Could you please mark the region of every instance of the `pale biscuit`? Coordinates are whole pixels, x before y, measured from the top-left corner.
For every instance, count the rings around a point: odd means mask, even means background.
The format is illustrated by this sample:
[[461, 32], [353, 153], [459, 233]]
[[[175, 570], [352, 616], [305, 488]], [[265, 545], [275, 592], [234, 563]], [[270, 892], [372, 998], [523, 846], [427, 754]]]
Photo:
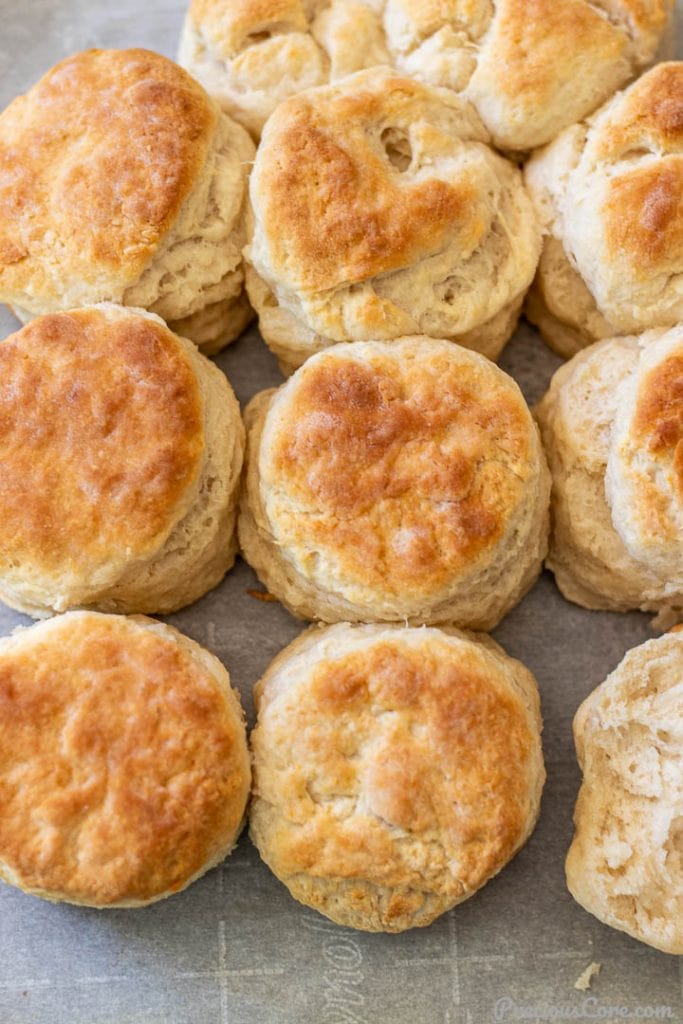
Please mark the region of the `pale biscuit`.
[[547, 343], [566, 358], [597, 340], [658, 327], [668, 328], [683, 320], [683, 290], [679, 284], [683, 273], [683, 62], [660, 63], [624, 92], [616, 96], [588, 120], [567, 130], [528, 163], [524, 175], [547, 235], [536, 278], [527, 300], [527, 316], [539, 327]]
[[433, 85], [448, 87], [465, 96], [476, 108], [499, 148], [523, 151], [545, 144], [564, 128], [587, 115], [650, 62], [665, 38], [673, 0], [616, 0], [594, 3], [584, 0], [445, 0], [268, 0], [191, 0], [180, 42], [179, 59], [228, 112], [258, 137], [266, 120], [279, 102], [305, 89], [339, 79], [358, 70], [385, 64]]
[[532, 280], [540, 251], [540, 231], [517, 167], [488, 148], [488, 134], [472, 109], [453, 93], [423, 85], [382, 68], [353, 75], [336, 85], [305, 92], [281, 104], [265, 129], [250, 181], [251, 214], [249, 229], [247, 289], [259, 317], [261, 333], [287, 373], [308, 355], [335, 342], [389, 339], [416, 332], [453, 340], [496, 358], [514, 329], [525, 291]]
[[192, 602], [218, 583], [234, 561], [236, 505], [244, 446], [244, 431], [237, 402], [225, 376], [188, 341], [175, 336], [156, 316], [108, 304], [39, 317], [0, 345], [0, 599], [36, 618], [79, 606], [122, 612], [169, 612]]
[[242, 332], [252, 315], [243, 291], [242, 249], [244, 245], [247, 174], [255, 149], [245, 130], [226, 116], [187, 73], [163, 57], [144, 50], [92, 50], [75, 55], [52, 68], [26, 95], [18, 97], [0, 116], [0, 296], [24, 322], [36, 315], [106, 301], [152, 310], [211, 354]]
[[537, 578], [546, 551], [550, 479], [535, 424], [515, 382], [484, 357], [444, 341], [417, 337], [337, 346], [310, 358], [281, 389], [260, 393], [247, 408], [248, 451], [238, 527], [241, 551], [270, 591], [297, 616], [328, 621], [373, 621], [448, 622], [474, 629], [491, 629], [521, 598]]
[[146, 618], [71, 612], [0, 640], [0, 878], [26, 892], [50, 900], [99, 907], [139, 907], [178, 892], [220, 861], [232, 850], [244, 822], [251, 775], [243, 712], [226, 670], [214, 656], [168, 625]]
[[580, 353], [557, 372], [537, 412], [553, 478], [552, 506], [553, 530], [547, 564], [554, 573], [564, 596], [586, 607], [622, 611], [634, 609], [659, 613], [661, 625], [681, 618], [683, 606], [683, 326], [674, 329], [603, 341]]
[[346, 624], [311, 628], [279, 654], [255, 689], [258, 718], [252, 737], [254, 788], [250, 819], [250, 833], [263, 859], [294, 897], [341, 924], [369, 931], [397, 932], [425, 925], [478, 890], [512, 858], [533, 831], [545, 777], [540, 739], [541, 723], [538, 692], [533, 676], [487, 637], [440, 629]]
[[683, 673], [683, 635], [676, 631], [633, 648], [602, 684], [583, 702], [574, 719], [574, 733], [583, 779], [574, 814], [575, 834], [566, 862], [567, 883], [574, 898], [601, 921], [667, 953], [683, 955], [683, 781], [681, 752], [683, 747], [683, 697], [680, 690]]

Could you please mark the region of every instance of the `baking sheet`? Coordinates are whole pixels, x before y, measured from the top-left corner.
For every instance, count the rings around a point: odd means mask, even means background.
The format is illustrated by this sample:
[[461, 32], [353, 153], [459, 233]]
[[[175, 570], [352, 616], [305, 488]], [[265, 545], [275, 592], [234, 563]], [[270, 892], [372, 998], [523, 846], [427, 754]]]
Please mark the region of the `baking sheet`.
[[[0, 884], [0, 1024], [415, 1024], [487, 1024], [497, 1020], [683, 1019], [683, 961], [657, 952], [597, 922], [572, 901], [564, 885], [563, 860], [571, 835], [571, 815], [578, 784], [570, 724], [578, 704], [615, 666], [627, 650], [652, 635], [647, 616], [586, 612], [565, 602], [546, 573], [493, 635], [536, 674], [541, 690], [545, 723], [544, 744], [548, 775], [539, 825], [527, 846], [510, 865], [479, 894], [430, 926], [397, 936], [367, 935], [338, 927], [295, 903], [262, 863], [245, 835], [231, 857], [185, 892], [144, 910], [99, 911], [44, 903]], [[146, 46], [173, 57], [184, 6], [172, 0], [62, 0], [0, 0], [0, 108], [60, 58], [88, 46]], [[278, 605], [259, 602], [247, 594], [258, 582], [245, 564], [240, 562], [218, 589], [168, 620], [225, 661], [253, 722], [252, 687], [273, 656], [303, 628]], [[243, 404], [259, 389], [281, 382], [274, 360], [253, 329], [218, 358]], [[559, 362], [525, 324], [506, 350], [502, 365], [518, 379], [529, 401], [537, 401]], [[592, 961], [603, 965], [588, 994], [575, 990], [574, 982]], [[30, 621], [0, 606], [0, 635]], [[0, 338], [16, 329], [17, 323], [0, 309]]]

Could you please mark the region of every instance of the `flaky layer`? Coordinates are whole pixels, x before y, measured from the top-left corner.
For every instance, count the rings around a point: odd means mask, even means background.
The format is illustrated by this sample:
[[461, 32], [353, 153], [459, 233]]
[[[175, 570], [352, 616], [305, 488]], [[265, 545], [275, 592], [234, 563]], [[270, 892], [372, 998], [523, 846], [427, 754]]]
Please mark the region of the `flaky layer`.
[[123, 304], [148, 309], [162, 317], [174, 331], [192, 340], [205, 354], [214, 354], [241, 334], [253, 316], [244, 291], [244, 270], [242, 253], [246, 240], [247, 179], [254, 154], [253, 144], [243, 129], [224, 115], [219, 115], [211, 146], [204, 167], [179, 215], [173, 228], [165, 238], [139, 280], [124, 293]]
[[614, 672], [581, 704], [574, 721], [575, 742], [583, 779], [575, 810], [575, 833], [566, 864], [568, 886], [575, 899], [601, 921], [659, 949], [672, 954], [683, 954], [683, 856], [683, 782], [681, 764], [683, 705], [679, 687], [683, 668], [683, 638], [678, 631], [645, 643], [629, 652]]
[[214, 657], [170, 627], [151, 620], [75, 612], [0, 640], [0, 877], [23, 890], [46, 898], [102, 907], [142, 905], [175, 893], [223, 858], [234, 845], [243, 820], [251, 780], [243, 713], [226, 671]]
[[549, 478], [532, 418], [515, 383], [483, 357], [429, 338], [409, 338], [390, 343], [361, 343], [333, 348], [312, 358], [277, 392], [264, 392], [248, 408], [249, 452], [239, 525], [241, 550], [271, 591], [298, 615], [326, 620], [451, 622], [483, 629], [496, 623], [534, 581], [545, 551]]
[[543, 781], [538, 695], [533, 677], [489, 640], [433, 629], [342, 625], [312, 628], [280, 654], [256, 688], [258, 722], [252, 734], [255, 784], [250, 832], [264, 860], [297, 898], [340, 923], [371, 931], [397, 931], [424, 925], [477, 890], [513, 856], [534, 828]]

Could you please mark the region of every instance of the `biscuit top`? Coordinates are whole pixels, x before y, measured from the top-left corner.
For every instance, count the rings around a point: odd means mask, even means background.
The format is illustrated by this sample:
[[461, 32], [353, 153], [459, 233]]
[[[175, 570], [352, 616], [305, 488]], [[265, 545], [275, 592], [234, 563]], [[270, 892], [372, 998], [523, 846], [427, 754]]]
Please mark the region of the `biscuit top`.
[[465, 105], [416, 82], [381, 70], [360, 73], [343, 85], [308, 92], [282, 103], [268, 122], [257, 157], [251, 182], [251, 194], [259, 228], [268, 250], [268, 263], [280, 286], [314, 292], [337, 288], [409, 266], [452, 243], [471, 253], [485, 233], [488, 223], [474, 167], [456, 162], [463, 140], [486, 140], [486, 134]]
[[659, 63], [623, 93], [618, 94], [585, 124], [569, 129], [527, 166], [527, 180], [552, 233], [559, 239], [590, 290], [600, 313], [615, 327], [615, 334], [634, 332], [653, 327], [668, 327], [683, 319], [683, 294], [677, 283], [683, 268], [683, 62]]
[[484, 324], [520, 301], [536, 270], [542, 235], [518, 168], [487, 146], [489, 137], [472, 106], [450, 90], [434, 88], [381, 67], [347, 76], [334, 85], [311, 89], [280, 104], [265, 127], [249, 183], [253, 219], [245, 257], [270, 288], [279, 306], [328, 342], [375, 340], [422, 333], [439, 338], [458, 337]]
[[147, 619], [73, 612], [0, 641], [0, 872], [7, 880], [43, 894], [98, 906], [149, 900], [179, 890], [210, 861], [224, 854], [240, 823], [249, 786], [249, 765], [242, 714], [225, 673], [215, 659], [168, 627]]
[[641, 153], [629, 153], [631, 148], [647, 140], [653, 150], [658, 149], [664, 154], [671, 150], [678, 151], [683, 145], [683, 64], [679, 62], [665, 62], [656, 65], [610, 104], [609, 115], [595, 119], [600, 129], [590, 150], [602, 159], [624, 159], [625, 153], [634, 156], [646, 155]]
[[376, 595], [410, 603], [448, 593], [475, 570], [489, 563], [507, 534], [517, 523], [540, 471], [540, 451], [533, 421], [515, 382], [486, 359], [450, 343], [410, 337], [391, 343], [363, 343], [338, 347], [311, 358], [277, 394], [267, 414], [259, 455], [260, 487], [268, 523], [276, 542], [299, 572], [352, 601], [366, 602]]
[[144, 50], [90, 50], [66, 59], [46, 74], [26, 95], [18, 97], [0, 116], [0, 299], [39, 313], [59, 305], [65, 277], [69, 279], [69, 293], [74, 305], [121, 298], [125, 289], [137, 280], [175, 220], [203, 166], [216, 122], [216, 109], [201, 87], [184, 71], [164, 57]]
[[[561, 129], [585, 116], [634, 75], [636, 69], [651, 59], [671, 8], [670, 0], [612, 0], [607, 4], [578, 0], [499, 0], [495, 4], [481, 2], [475, 6], [491, 11], [491, 21], [485, 34], [473, 38], [478, 51], [476, 66], [464, 92], [475, 104], [497, 144], [507, 149], [530, 150], [550, 141]], [[469, 36], [471, 15], [459, 20]], [[452, 0], [446, 5], [452, 9], [467, 6]], [[425, 59], [419, 72], [429, 75], [429, 65]], [[435, 9], [440, 3], [428, 4]]]
[[683, 579], [683, 330], [679, 327], [642, 346], [638, 366], [620, 388], [607, 471], [607, 491], [612, 507], [613, 523], [632, 555], [668, 580]]
[[459, 635], [447, 635], [438, 630], [341, 625], [322, 630], [314, 629], [298, 643], [299, 653], [279, 660], [257, 688], [258, 722], [252, 736], [255, 767], [255, 823], [262, 851], [280, 877], [306, 875], [335, 879], [362, 878], [381, 886], [437, 892], [455, 899], [470, 893], [504, 865], [527, 836], [534, 819], [543, 780], [538, 702], [534, 681], [522, 666]]
[[334, 81], [354, 71], [386, 64], [423, 81], [462, 92], [476, 107], [498, 146], [508, 150], [530, 150], [546, 143], [564, 128], [592, 111], [652, 59], [671, 12], [673, 0], [612, 0], [595, 4], [588, 0], [411, 0], [305, 0], [191, 0], [188, 22], [193, 41], [180, 49], [189, 66], [227, 97], [231, 111], [258, 133], [277, 101], [317, 83]]
[[182, 342], [158, 320], [104, 306], [39, 317], [0, 344], [0, 572], [5, 583], [34, 576], [51, 580], [55, 589], [115, 579], [123, 567], [158, 550], [195, 497], [204, 451], [203, 402], [189, 352], [190, 342]]

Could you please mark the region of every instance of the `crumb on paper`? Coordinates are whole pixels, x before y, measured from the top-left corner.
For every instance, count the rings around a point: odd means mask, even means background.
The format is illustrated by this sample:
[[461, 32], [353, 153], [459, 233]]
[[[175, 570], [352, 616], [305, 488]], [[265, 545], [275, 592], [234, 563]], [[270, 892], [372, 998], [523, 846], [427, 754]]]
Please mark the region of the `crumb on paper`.
[[580, 991], [588, 991], [591, 986], [592, 979], [600, 973], [601, 968], [601, 964], [592, 962], [581, 974], [575, 983], [574, 988]]
[[266, 591], [261, 591], [254, 589], [247, 589], [247, 594], [254, 599], [264, 602], [276, 602], [278, 599], [273, 595]]

